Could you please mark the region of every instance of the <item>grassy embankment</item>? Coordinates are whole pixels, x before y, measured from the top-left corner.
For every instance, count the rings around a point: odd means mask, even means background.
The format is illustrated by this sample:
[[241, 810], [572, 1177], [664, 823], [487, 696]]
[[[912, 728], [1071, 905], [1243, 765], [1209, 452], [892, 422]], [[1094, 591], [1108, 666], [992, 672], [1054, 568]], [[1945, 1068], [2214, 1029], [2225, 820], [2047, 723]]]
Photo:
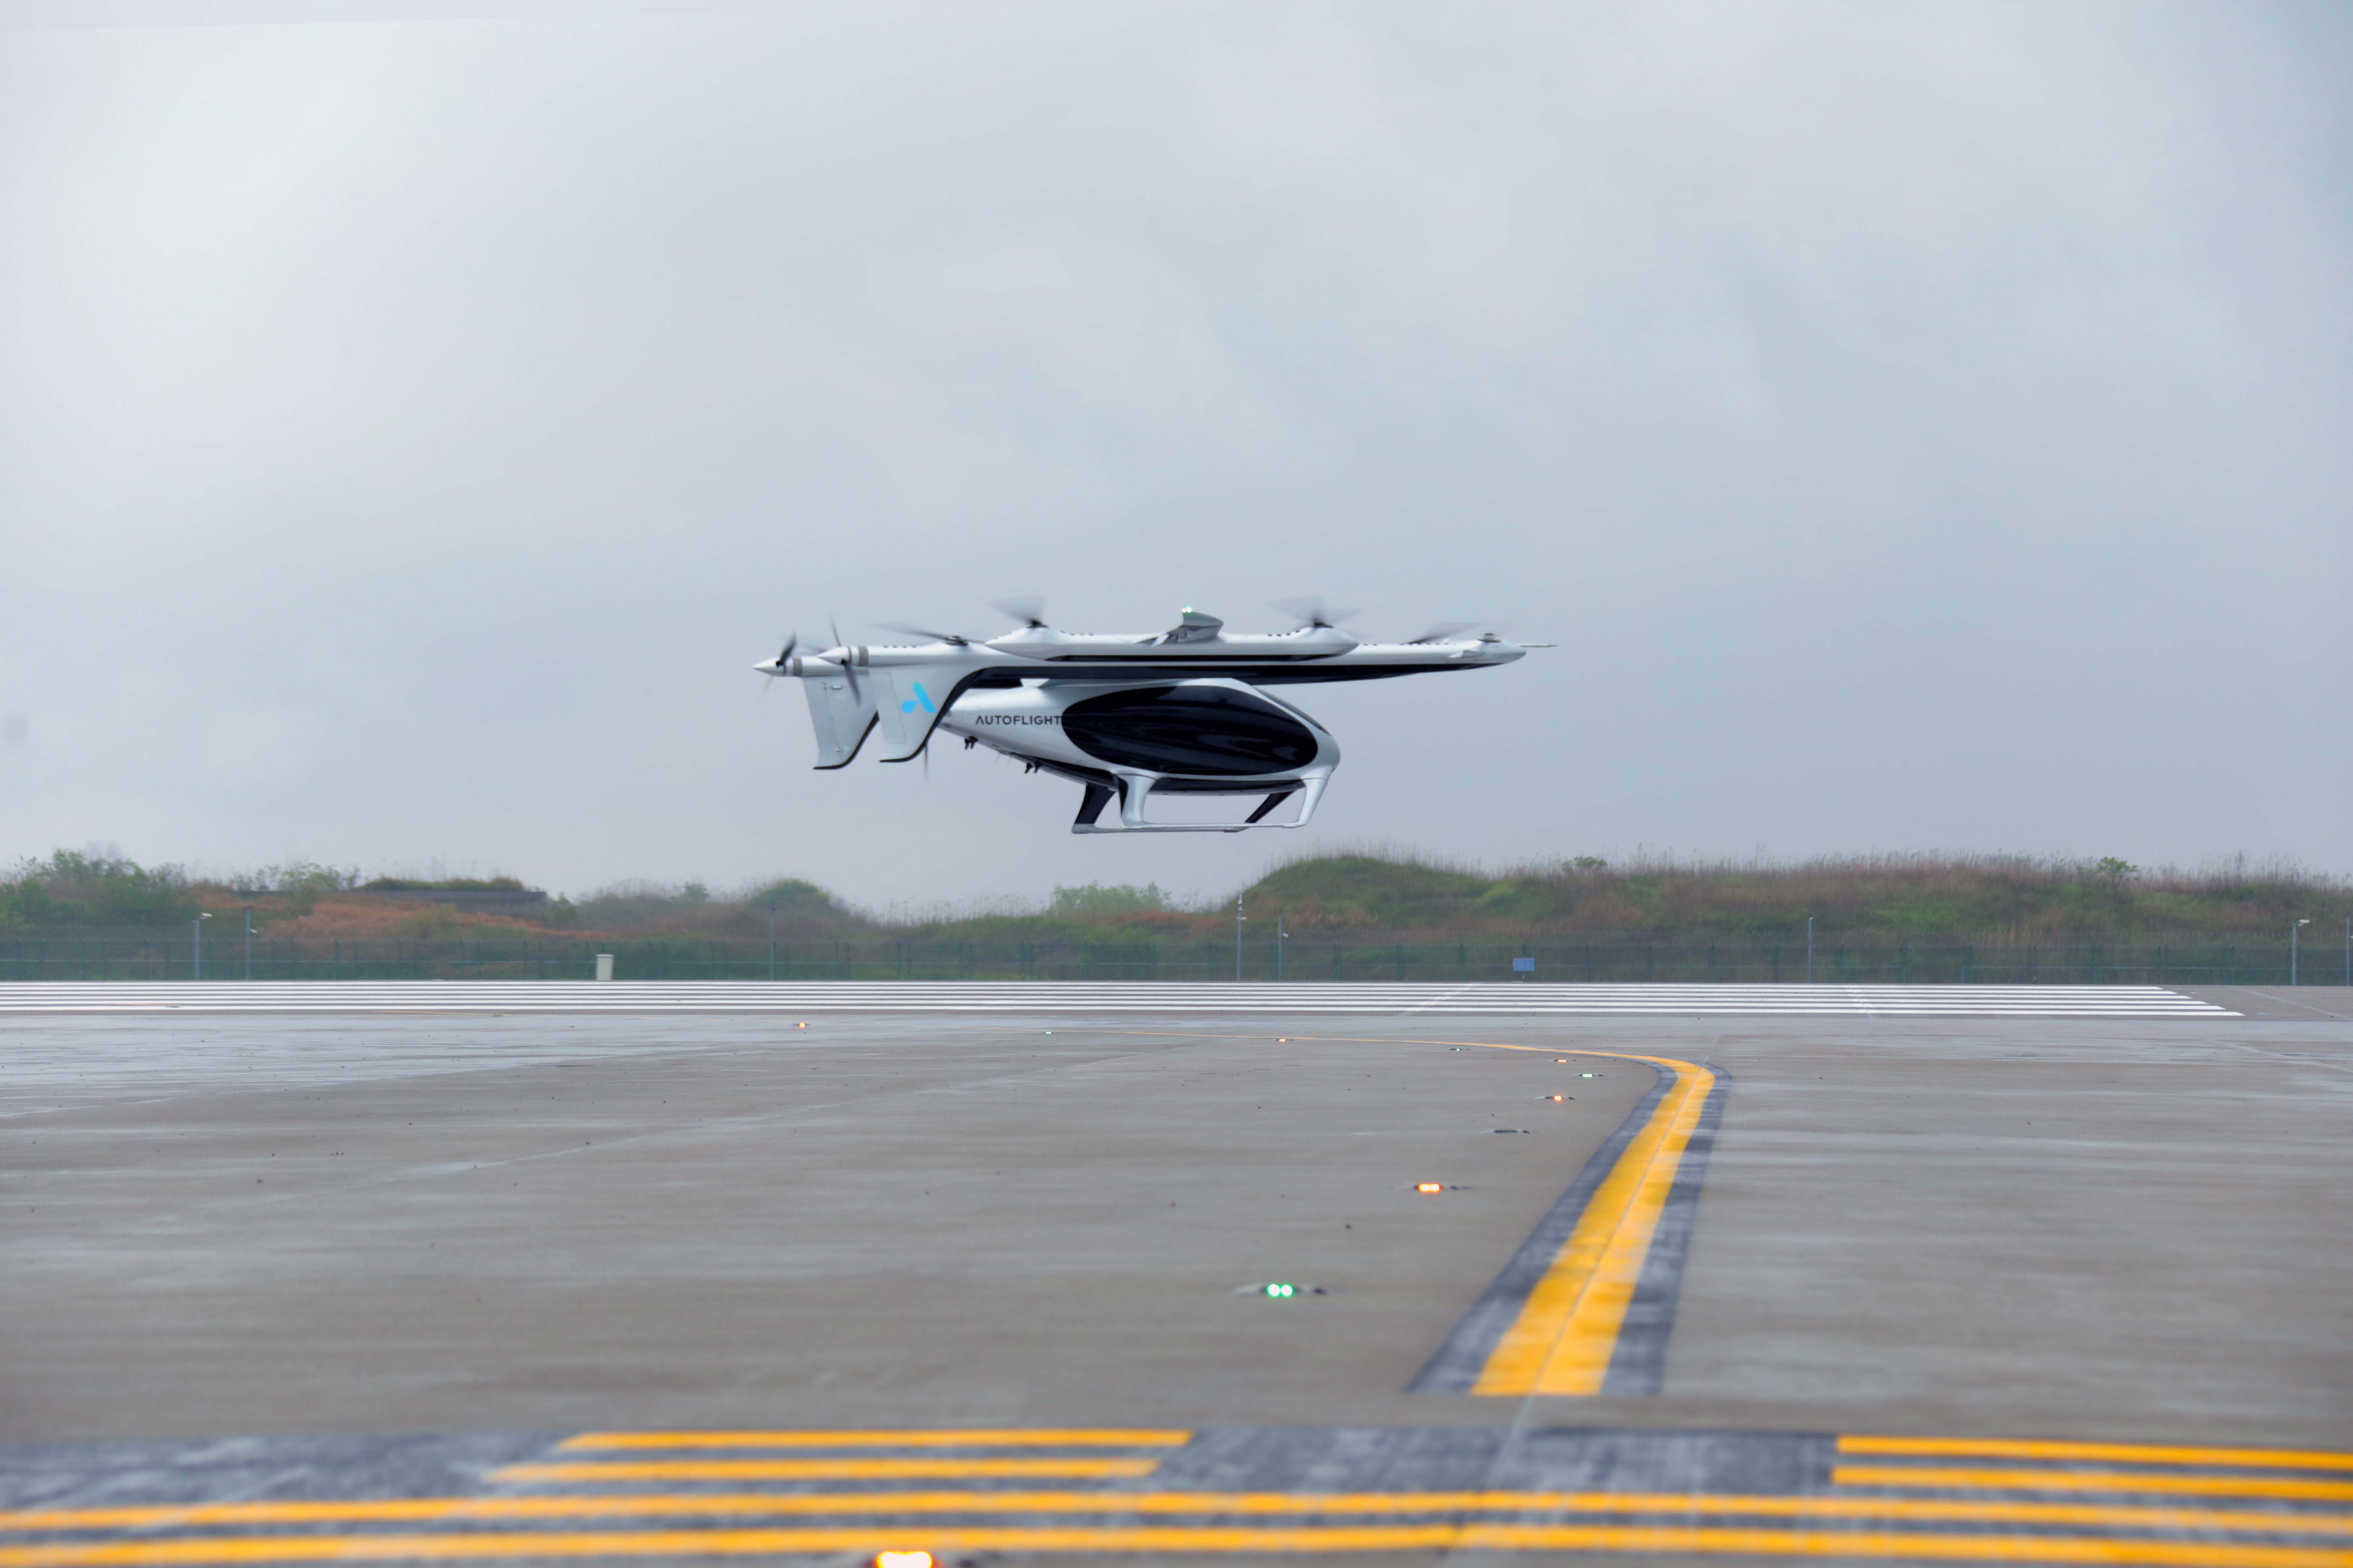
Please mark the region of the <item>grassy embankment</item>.
[[[2353, 882], [2281, 866], [2144, 872], [2114, 860], [2094, 863], [1988, 856], [1881, 856], [1772, 865], [1734, 863], [1606, 865], [1589, 858], [1493, 872], [1396, 855], [1347, 854], [1306, 858], [1278, 866], [1240, 893], [1259, 922], [1280, 912], [1286, 930], [1306, 939], [1424, 941], [1489, 938], [1676, 942], [1801, 940], [1810, 915], [1819, 939], [1872, 942], [1964, 938], [1983, 944], [2151, 942], [2177, 935], [2274, 937], [2297, 918], [2332, 926], [2353, 903]], [[248, 907], [266, 938], [289, 943], [417, 942], [564, 936], [574, 940], [766, 942], [772, 909], [779, 941], [902, 939], [925, 942], [1195, 942], [1232, 933], [1233, 897], [1205, 908], [1176, 908], [1155, 888], [1066, 888], [1028, 910], [887, 919], [848, 906], [814, 884], [787, 879], [719, 896], [702, 887], [628, 886], [505, 913], [462, 907], [478, 900], [530, 893], [512, 878], [418, 884], [301, 866], [235, 879], [200, 879], [115, 858], [63, 852], [0, 880], [0, 936], [167, 925], [208, 909], [241, 922]]]

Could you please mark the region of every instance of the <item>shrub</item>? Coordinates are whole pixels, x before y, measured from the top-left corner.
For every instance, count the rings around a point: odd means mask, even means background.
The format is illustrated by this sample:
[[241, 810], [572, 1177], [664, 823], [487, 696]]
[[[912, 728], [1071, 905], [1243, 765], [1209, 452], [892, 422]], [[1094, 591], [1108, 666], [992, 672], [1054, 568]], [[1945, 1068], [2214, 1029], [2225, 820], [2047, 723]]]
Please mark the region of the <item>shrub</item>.
[[175, 866], [144, 868], [111, 851], [58, 851], [47, 860], [27, 860], [16, 867], [11, 881], [0, 884], [0, 914], [22, 925], [78, 924], [129, 926], [194, 918], [196, 903], [184, 869]]
[[1165, 910], [1167, 907], [1166, 894], [1154, 882], [1140, 888], [1125, 884], [1109, 885], [1092, 883], [1074, 887], [1056, 886], [1048, 911], [1052, 915], [1071, 918], [1087, 918]]

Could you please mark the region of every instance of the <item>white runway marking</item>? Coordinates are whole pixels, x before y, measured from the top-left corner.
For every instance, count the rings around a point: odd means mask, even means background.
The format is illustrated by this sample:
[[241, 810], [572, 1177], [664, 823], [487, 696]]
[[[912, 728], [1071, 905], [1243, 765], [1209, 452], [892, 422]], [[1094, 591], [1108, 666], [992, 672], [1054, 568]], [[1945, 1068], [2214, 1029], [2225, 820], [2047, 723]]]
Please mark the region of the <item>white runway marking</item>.
[[0, 983], [0, 1014], [259, 1014], [263, 1013], [501, 1014], [785, 1014], [822, 1012], [1240, 1014], [1246, 1013], [1556, 1015], [1794, 1015], [1873, 1017], [2065, 1016], [2070, 1017], [2240, 1016], [2228, 1009], [2157, 985], [1967, 985], [1485, 984], [1478, 984], [1060, 982], [392, 982]]

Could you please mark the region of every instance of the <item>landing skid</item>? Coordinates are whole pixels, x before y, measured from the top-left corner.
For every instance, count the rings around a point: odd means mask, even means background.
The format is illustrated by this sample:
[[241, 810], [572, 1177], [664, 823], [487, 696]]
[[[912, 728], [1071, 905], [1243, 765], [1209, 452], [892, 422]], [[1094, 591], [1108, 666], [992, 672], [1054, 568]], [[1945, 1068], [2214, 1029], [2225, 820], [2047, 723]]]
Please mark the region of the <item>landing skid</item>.
[[[1156, 833], [1240, 833], [1255, 827], [1294, 828], [1306, 825], [1319, 802], [1329, 774], [1288, 781], [1269, 788], [1261, 802], [1244, 821], [1237, 824], [1154, 824], [1144, 819], [1144, 805], [1157, 779], [1149, 774], [1117, 774], [1121, 811], [1113, 822], [1106, 824], [1100, 819], [1115, 795], [1112, 787], [1090, 782], [1084, 785], [1085, 793], [1071, 831], [1074, 834]], [[1295, 820], [1276, 823], [1263, 820], [1283, 801], [1297, 794], [1303, 797], [1301, 809]]]

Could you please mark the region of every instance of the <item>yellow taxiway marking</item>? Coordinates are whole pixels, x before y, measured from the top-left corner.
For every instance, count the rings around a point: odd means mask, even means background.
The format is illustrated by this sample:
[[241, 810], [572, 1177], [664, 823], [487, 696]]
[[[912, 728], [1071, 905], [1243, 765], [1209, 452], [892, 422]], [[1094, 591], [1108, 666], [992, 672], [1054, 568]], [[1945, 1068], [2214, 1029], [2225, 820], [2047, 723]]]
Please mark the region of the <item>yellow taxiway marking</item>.
[[1342, 1527], [994, 1527], [918, 1530], [892, 1527], [364, 1536], [277, 1536], [0, 1547], [0, 1568], [161, 1568], [212, 1563], [770, 1554], [877, 1550], [1198, 1552], [1398, 1551], [1441, 1549], [1721, 1552], [1767, 1555], [2150, 1565], [2165, 1568], [2353, 1568], [2353, 1552], [2301, 1547], [1980, 1534], [1796, 1531], [1685, 1526], [1435, 1523]]
[[577, 1435], [557, 1446], [562, 1450], [590, 1449], [801, 1448], [867, 1447], [1152, 1447], [1182, 1445], [1193, 1436], [1189, 1429], [1027, 1429], [792, 1431], [592, 1432]]
[[1647, 1062], [1672, 1071], [1673, 1082], [1589, 1201], [1573, 1233], [1493, 1351], [1472, 1392], [1484, 1395], [1597, 1395], [1601, 1390], [1629, 1306], [1682, 1161], [1717, 1077], [1698, 1064], [1669, 1058], [1613, 1053], [1577, 1052]]
[[1832, 1468], [1831, 1481], [1837, 1485], [1943, 1489], [2065, 1490], [2260, 1498], [2305, 1501], [2353, 1501], [2353, 1482], [2306, 1480], [2244, 1475], [2194, 1475], [2116, 1471], [2092, 1472], [2054, 1470], [1841, 1465]]
[[[1294, 1035], [1287, 1038], [1304, 1043], [1429, 1044], [1639, 1061], [1672, 1071], [1675, 1080], [1588, 1204], [1576, 1228], [1489, 1357], [1471, 1392], [1482, 1395], [1594, 1395], [1600, 1393], [1643, 1265], [1689, 1143], [1718, 1079], [1702, 1064], [1646, 1055], [1492, 1042], [1398, 1037], [1330, 1037]], [[1202, 1038], [1253, 1038], [1258, 1035], [1200, 1031]], [[1183, 1037], [1196, 1031], [1102, 1031]]]
[[2153, 1565], [2173, 1568], [2349, 1568], [2353, 1553], [2326, 1549], [2030, 1536], [1940, 1535], [1875, 1531], [1810, 1532], [1691, 1527], [1615, 1527], [1472, 1525], [1462, 1528], [1459, 1543], [1464, 1549], [1680, 1552], [1873, 1558]]
[[274, 1501], [0, 1511], [0, 1531], [37, 1531], [344, 1522], [422, 1522], [596, 1517], [945, 1513], [1058, 1513], [1317, 1516], [1478, 1512], [1657, 1513], [1800, 1520], [1993, 1523], [2353, 1536], [2353, 1515], [2034, 1501], [1583, 1492], [1453, 1491], [1367, 1493], [974, 1491], [934, 1490], [838, 1494], [706, 1493]]
[[1159, 1461], [1149, 1458], [850, 1458], [843, 1459], [789, 1459], [525, 1463], [504, 1467], [491, 1474], [496, 1481], [584, 1481], [659, 1479], [847, 1479], [948, 1478], [1134, 1478], [1152, 1474]]
[[2073, 1459], [2152, 1464], [2353, 1470], [2353, 1454], [2322, 1451], [2156, 1445], [2107, 1442], [2023, 1440], [1842, 1435], [1838, 1438], [1837, 1451], [1843, 1455], [1983, 1457], [2064, 1460]]

